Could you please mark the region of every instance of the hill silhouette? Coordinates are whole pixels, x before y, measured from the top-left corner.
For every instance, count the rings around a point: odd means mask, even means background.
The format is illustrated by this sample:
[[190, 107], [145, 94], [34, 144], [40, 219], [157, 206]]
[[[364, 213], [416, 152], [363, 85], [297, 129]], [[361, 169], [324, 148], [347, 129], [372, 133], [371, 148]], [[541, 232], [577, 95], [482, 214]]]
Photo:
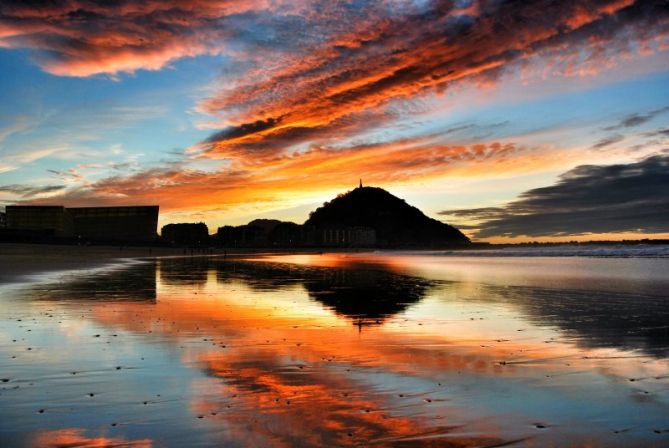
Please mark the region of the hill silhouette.
[[324, 228], [340, 226], [354, 226], [369, 227], [375, 229], [378, 242], [380, 246], [412, 246], [431, 247], [449, 245], [469, 244], [470, 240], [461, 232], [454, 227], [426, 216], [421, 211], [383, 189], [372, 187], [359, 187], [335, 198], [312, 212], [304, 225]]

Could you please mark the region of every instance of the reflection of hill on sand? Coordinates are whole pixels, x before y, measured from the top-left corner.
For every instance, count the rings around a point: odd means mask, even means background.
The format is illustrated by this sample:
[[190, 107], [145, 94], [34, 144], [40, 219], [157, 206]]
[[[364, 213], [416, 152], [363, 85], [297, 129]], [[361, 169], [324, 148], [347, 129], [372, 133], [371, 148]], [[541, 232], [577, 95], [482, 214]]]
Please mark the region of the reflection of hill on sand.
[[434, 283], [424, 279], [401, 275], [378, 269], [369, 270], [349, 269], [325, 269], [319, 275], [305, 283], [305, 287], [312, 298], [333, 309], [339, 314], [362, 319], [379, 319], [396, 314], [403, 311], [410, 305], [418, 302], [425, 297], [427, 293]]
[[254, 290], [275, 290], [297, 284], [303, 285], [310, 297], [345, 317], [356, 319], [357, 323], [379, 323], [385, 318], [404, 311], [409, 305], [416, 303], [423, 299], [431, 287], [438, 283], [426, 279], [393, 273], [378, 266], [352, 265], [342, 268], [309, 267], [270, 263], [242, 263], [217, 264], [217, 279], [221, 282], [232, 280], [242, 280]]
[[205, 285], [209, 271], [215, 271], [217, 282], [243, 281], [250, 289], [257, 291], [275, 291], [297, 285], [303, 285], [310, 297], [343, 316], [356, 319], [358, 323], [373, 323], [403, 311], [410, 305], [421, 300], [435, 282], [420, 278], [397, 274], [378, 266], [353, 265], [342, 268], [311, 267], [277, 263], [264, 263], [241, 261], [229, 261], [219, 258], [196, 257], [164, 259], [159, 260], [159, 277], [162, 283], [172, 286]]

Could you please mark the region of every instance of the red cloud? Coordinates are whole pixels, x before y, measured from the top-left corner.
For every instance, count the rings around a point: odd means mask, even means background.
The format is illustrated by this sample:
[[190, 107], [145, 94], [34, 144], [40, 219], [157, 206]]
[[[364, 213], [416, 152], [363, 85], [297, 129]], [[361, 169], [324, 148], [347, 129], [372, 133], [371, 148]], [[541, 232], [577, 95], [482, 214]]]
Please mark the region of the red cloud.
[[54, 75], [83, 77], [99, 74], [117, 74], [123, 72], [133, 72], [139, 69], [157, 70], [176, 59], [206, 54], [218, 54], [226, 49], [225, 43], [234, 33], [224, 22], [226, 18], [238, 14], [273, 9], [275, 14], [289, 13], [299, 8], [299, 1], [289, 6], [284, 2], [271, 2], [264, 0], [194, 0], [97, 2], [92, 0], [62, 0], [36, 6], [17, 0], [7, 0], [0, 7], [0, 47], [35, 49], [35, 59], [44, 70]]
[[298, 50], [283, 56], [278, 64], [264, 64], [261, 70], [249, 72], [243, 81], [202, 102], [199, 109], [209, 113], [224, 113], [231, 127], [214, 135], [198, 148], [215, 157], [263, 157], [283, 152], [295, 144], [340, 138], [375, 126], [389, 118], [385, 107], [394, 102], [417, 97], [426, 92], [442, 91], [454, 83], [465, 80], [488, 84], [507, 68], [541, 57], [551, 61], [553, 68], [567, 75], [592, 72], [595, 67], [609, 67], [612, 60], [630, 50], [631, 43], [652, 40], [669, 29], [669, 15], [660, 2], [625, 0], [572, 2], [496, 2], [483, 0], [467, 10], [460, 10], [451, 2], [433, 2], [428, 10], [419, 12], [411, 10], [396, 16], [379, 15], [363, 17], [304, 52]]

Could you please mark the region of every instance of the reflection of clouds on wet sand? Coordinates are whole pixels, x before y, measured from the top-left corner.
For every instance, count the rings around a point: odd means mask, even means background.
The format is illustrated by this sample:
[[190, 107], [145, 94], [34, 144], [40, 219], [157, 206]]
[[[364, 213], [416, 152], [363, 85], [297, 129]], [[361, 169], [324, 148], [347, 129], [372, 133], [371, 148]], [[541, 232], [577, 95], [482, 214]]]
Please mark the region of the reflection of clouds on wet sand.
[[[234, 362], [213, 358], [204, 360], [211, 376], [225, 383], [213, 388], [208, 384], [202, 387], [202, 393], [194, 396], [193, 410], [204, 418], [215, 422], [223, 420], [234, 429], [235, 439], [248, 441], [262, 439], [281, 446], [342, 446], [387, 441], [415, 440], [451, 437], [451, 446], [494, 445], [501, 442], [494, 432], [465, 436], [454, 431], [459, 428], [442, 416], [435, 421], [420, 412], [420, 408], [434, 401], [435, 408], [440, 409], [440, 399], [432, 399], [416, 394], [400, 394], [401, 398], [390, 390], [366, 390], [362, 381], [358, 383], [343, 369], [339, 372], [322, 369], [318, 364], [288, 366], [278, 363], [278, 359], [255, 363]], [[399, 403], [404, 398], [404, 404]]]
[[153, 445], [151, 439], [133, 440], [128, 440], [122, 437], [111, 437], [106, 435], [86, 436], [87, 430], [76, 428], [69, 428], [60, 430], [44, 431], [36, 434], [32, 442], [35, 448], [44, 448], [85, 447], [93, 448], [116, 447], [141, 448], [151, 448]]
[[[185, 347], [183, 361], [204, 369], [208, 375], [225, 383], [205, 386], [194, 398], [193, 410], [205, 419], [224, 419], [230, 425], [252, 426], [254, 436], [268, 432], [276, 440], [288, 441], [302, 430], [293, 432], [284, 428], [302, 428], [318, 434], [317, 442], [337, 444], [376, 440], [384, 433], [394, 441], [430, 433], [438, 440], [458, 434], [450, 425], [473, 425], [480, 419], [504, 420], [485, 409], [490, 399], [473, 393], [474, 399], [467, 398], [469, 387], [481, 387], [498, 398], [496, 378], [516, 378], [519, 384], [504, 386], [520, 396], [540, 396], [545, 387], [563, 390], [594, 379], [593, 371], [601, 370], [621, 385], [636, 377], [650, 379], [634, 393], [650, 395], [646, 389], [657, 390], [662, 381], [652, 379], [667, 366], [663, 360], [629, 363], [610, 360], [622, 355], [615, 349], [586, 350], [553, 332], [518, 319], [516, 308], [523, 300], [510, 300], [496, 288], [469, 288], [449, 283], [426, 285], [417, 282], [413, 291], [422, 291], [424, 302], [406, 316], [386, 314], [381, 328], [366, 327], [360, 334], [312, 304], [314, 286], [333, 278], [332, 286], [344, 285], [339, 294], [356, 287], [373, 295], [374, 278], [355, 282], [362, 276], [361, 272], [344, 274], [342, 267], [302, 271], [288, 266], [231, 264], [206, 268], [217, 273], [202, 288], [191, 292], [172, 287], [170, 282], [159, 286], [159, 303], [142, 313], [135, 309], [130, 323], [117, 319], [125, 314], [110, 310], [96, 317], [111, 326], [122, 326], [134, 332], [153, 331], [182, 342], [198, 335], [209, 335], [203, 347]], [[484, 434], [490, 438], [511, 438], [527, 436], [522, 431], [508, 430]], [[486, 298], [462, 307], [473, 291]], [[521, 299], [530, 299], [537, 291], [520, 288]], [[437, 307], [438, 314], [420, 315], [422, 307]], [[311, 420], [302, 415], [315, 408], [323, 411]], [[380, 284], [387, 285], [394, 274], [385, 270]], [[351, 317], [356, 315], [335, 308], [335, 312]], [[509, 305], [515, 312], [500, 315]], [[522, 411], [522, 402], [509, 405]], [[570, 398], [555, 399], [569, 405]], [[220, 393], [206, 393], [214, 386]], [[336, 431], [327, 432], [328, 421]], [[523, 417], [530, 425], [530, 414]], [[626, 385], [622, 389], [636, 391]]]
[[[189, 418], [178, 423], [180, 430], [192, 430], [211, 443], [251, 446], [337, 446], [379, 444], [454, 446], [497, 446], [519, 440], [539, 446], [562, 443], [585, 444], [597, 440], [610, 447], [664, 440], [662, 412], [668, 408], [666, 342], [661, 331], [646, 331], [665, 315], [658, 296], [582, 292], [525, 286], [520, 287], [431, 279], [408, 274], [403, 258], [367, 264], [341, 258], [328, 260], [326, 266], [288, 264], [276, 259], [264, 262], [194, 258], [165, 260], [133, 267], [125, 275], [120, 271], [70, 283], [43, 286], [35, 292], [44, 306], [78, 312], [100, 330], [102, 341], [114, 352], [124, 347], [113, 335], [118, 334], [136, 349], [132, 363], [120, 366], [122, 375], [110, 376], [112, 390], [148, 372], [171, 383], [173, 405], [183, 407]], [[165, 392], [133, 410], [113, 435], [143, 442], [149, 428], [162, 428], [168, 435]], [[161, 350], [172, 354], [147, 370], [141, 361]], [[145, 420], [146, 405], [164, 417]], [[84, 285], [93, 285], [98, 294], [87, 298]], [[131, 278], [151, 278], [153, 289]], [[177, 444], [169, 435], [158, 446]], [[146, 290], [154, 290], [155, 300], [145, 300]], [[96, 376], [81, 377], [83, 385]], [[85, 306], [75, 307], [74, 297]], [[104, 396], [113, 403], [118, 396]]]

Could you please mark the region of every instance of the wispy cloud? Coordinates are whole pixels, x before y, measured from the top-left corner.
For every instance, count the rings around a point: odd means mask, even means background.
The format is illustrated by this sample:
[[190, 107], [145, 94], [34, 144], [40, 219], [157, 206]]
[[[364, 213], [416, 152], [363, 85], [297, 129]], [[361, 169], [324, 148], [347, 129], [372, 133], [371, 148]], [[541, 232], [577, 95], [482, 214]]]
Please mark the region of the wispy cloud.
[[302, 196], [317, 198], [324, 192], [335, 191], [352, 184], [361, 176], [370, 182], [387, 185], [441, 177], [446, 173], [469, 172], [504, 166], [512, 170], [516, 159], [531, 148], [518, 147], [510, 143], [489, 142], [485, 144], [451, 145], [440, 143], [438, 135], [341, 148], [322, 147], [255, 162], [244, 160], [224, 164], [212, 170], [194, 169], [189, 161], [175, 162], [164, 166], [137, 171], [129, 175], [121, 174], [69, 189], [51, 200], [68, 204], [123, 203], [129, 200], [160, 203], [164, 210], [173, 211], [215, 206], [231, 210], [246, 204], [281, 206], [295, 206]]
[[29, 150], [26, 150], [3, 156], [2, 162], [0, 162], [0, 173], [12, 171], [17, 169], [22, 166], [52, 155], [64, 149], [56, 146], [46, 148], [37, 148]]
[[620, 130], [636, 127], [646, 123], [652, 120], [656, 117], [665, 113], [669, 112], [669, 106], [650, 111], [644, 114], [640, 113], [636, 113], [630, 114], [626, 116], [617, 123], [611, 126], [606, 127], [603, 129], [609, 131]]
[[19, 196], [23, 198], [30, 198], [44, 194], [62, 191], [66, 187], [63, 185], [51, 185], [35, 187], [37, 186], [12, 184], [14, 185], [0, 185], [0, 193], [8, 193]]
[[4, 122], [6, 120], [10, 124], [0, 127], [0, 144], [10, 136], [14, 134], [19, 133], [25, 131], [30, 128], [31, 124], [30, 118], [22, 114], [17, 116], [4, 117], [0, 116]]
[[669, 128], [661, 128], [655, 130], [644, 133], [644, 136], [651, 137], [664, 137], [669, 138]]
[[615, 135], [608, 136], [601, 139], [592, 145], [591, 149], [602, 149], [620, 142], [626, 138], [622, 135], [618, 134], [613, 134]]
[[[126, 129], [141, 122], [165, 114], [164, 108], [158, 106], [136, 105], [123, 105], [113, 101], [101, 101], [81, 104], [51, 110], [47, 113], [30, 116], [22, 116], [4, 130], [4, 138], [14, 138], [16, 134], [21, 133], [21, 139], [0, 147], [2, 154], [0, 161], [0, 173], [17, 170], [42, 159], [53, 158], [78, 160], [102, 159], [110, 155], [117, 156], [119, 151], [93, 148], [90, 142], [97, 142], [108, 132]], [[0, 129], [0, 137], [3, 137], [3, 129]]]

